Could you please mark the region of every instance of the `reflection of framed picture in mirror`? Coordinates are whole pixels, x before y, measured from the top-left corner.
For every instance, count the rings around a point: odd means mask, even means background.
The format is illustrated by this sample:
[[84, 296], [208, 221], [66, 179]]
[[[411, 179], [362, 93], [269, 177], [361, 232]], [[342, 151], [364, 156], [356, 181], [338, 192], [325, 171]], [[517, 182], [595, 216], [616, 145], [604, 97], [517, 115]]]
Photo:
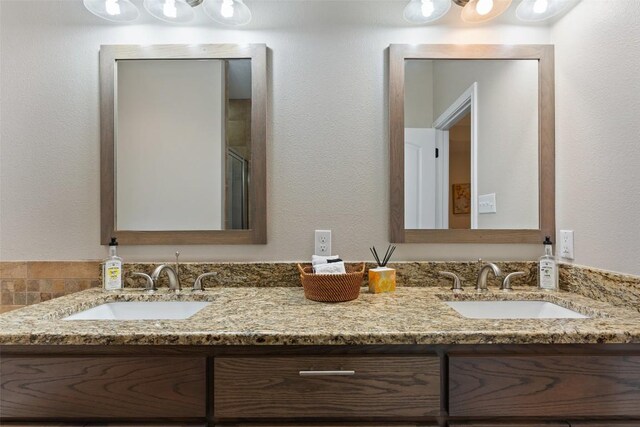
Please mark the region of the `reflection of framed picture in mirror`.
[[470, 186], [469, 182], [464, 184], [452, 184], [453, 206], [453, 214], [470, 214], [471, 195]]

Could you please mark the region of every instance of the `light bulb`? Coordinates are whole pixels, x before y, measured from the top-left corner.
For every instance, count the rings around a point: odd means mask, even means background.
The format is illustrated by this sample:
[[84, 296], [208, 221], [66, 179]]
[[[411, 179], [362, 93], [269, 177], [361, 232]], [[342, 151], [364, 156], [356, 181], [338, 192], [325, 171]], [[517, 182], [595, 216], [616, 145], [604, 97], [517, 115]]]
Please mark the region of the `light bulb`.
[[224, 25], [239, 26], [248, 24], [251, 20], [251, 12], [248, 7], [244, 4], [243, 0], [203, 0], [202, 7], [206, 15], [215, 21]]
[[444, 16], [449, 10], [451, 6], [451, 0], [410, 0], [405, 7], [403, 14], [405, 20], [414, 24], [422, 24], [436, 21]]
[[221, 16], [225, 18], [232, 18], [234, 14], [233, 0], [223, 0], [220, 11]]
[[536, 0], [533, 6], [533, 12], [537, 14], [542, 14], [546, 12], [548, 8], [548, 0]]
[[165, 22], [178, 24], [192, 21], [195, 15], [193, 8], [184, 0], [144, 0], [143, 4], [146, 10], [154, 17]]
[[550, 19], [566, 11], [577, 4], [577, 1], [573, 0], [522, 0], [516, 11], [516, 15], [520, 20], [530, 22], [539, 22]]
[[175, 4], [175, 0], [165, 0], [165, 2], [163, 6], [163, 13], [166, 17], [175, 19], [177, 16], [177, 8]]
[[493, 9], [494, 3], [493, 5], [493, 0], [479, 0], [477, 3], [476, 7], [476, 11], [478, 14], [483, 16], [488, 14]]
[[106, 0], [105, 8], [108, 15], [113, 16], [120, 15], [121, 11], [120, 9], [120, 5], [118, 4], [118, 0]]
[[139, 14], [137, 7], [129, 0], [83, 0], [84, 6], [93, 14], [103, 19], [114, 22], [133, 22], [138, 18]]
[[422, 0], [421, 8], [421, 12], [424, 17], [430, 17], [433, 13], [435, 9], [435, 7], [432, 0]]

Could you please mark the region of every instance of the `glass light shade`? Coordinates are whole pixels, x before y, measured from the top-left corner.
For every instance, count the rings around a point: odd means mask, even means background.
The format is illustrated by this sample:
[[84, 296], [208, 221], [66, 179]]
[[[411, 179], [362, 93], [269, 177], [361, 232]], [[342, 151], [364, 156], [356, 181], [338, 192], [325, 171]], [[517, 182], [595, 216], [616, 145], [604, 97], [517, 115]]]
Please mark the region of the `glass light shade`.
[[248, 24], [251, 20], [252, 17], [250, 9], [244, 4], [242, 0], [205, 0], [202, 6], [206, 15], [215, 21], [224, 25], [239, 26]]
[[461, 15], [462, 20], [469, 23], [479, 23], [491, 20], [497, 17], [506, 11], [512, 3], [512, 0], [470, 0], [463, 8]]
[[136, 6], [128, 0], [83, 0], [84, 6], [93, 14], [103, 19], [115, 22], [131, 22], [136, 20], [139, 16], [139, 12]]
[[451, 7], [451, 0], [411, 0], [404, 9], [403, 15], [405, 20], [411, 23], [420, 24], [436, 21], [445, 15]]
[[569, 0], [524, 0], [518, 7], [516, 11], [516, 16], [523, 21], [534, 22], [547, 20], [559, 14], [568, 8], [575, 1]]
[[144, 0], [143, 4], [145, 8], [151, 15], [160, 20], [171, 23], [186, 23], [192, 21], [195, 15], [192, 7], [187, 4], [184, 0]]

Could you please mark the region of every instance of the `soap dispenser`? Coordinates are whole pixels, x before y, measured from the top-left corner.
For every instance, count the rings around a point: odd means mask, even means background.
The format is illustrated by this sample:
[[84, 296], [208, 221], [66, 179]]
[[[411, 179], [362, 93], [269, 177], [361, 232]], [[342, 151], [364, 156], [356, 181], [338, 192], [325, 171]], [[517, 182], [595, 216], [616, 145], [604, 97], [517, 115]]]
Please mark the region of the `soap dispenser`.
[[103, 289], [106, 291], [117, 291], [122, 289], [122, 258], [118, 257], [116, 252], [118, 244], [116, 238], [111, 238], [109, 245], [109, 257], [103, 261]]
[[540, 289], [552, 291], [558, 290], [558, 267], [556, 259], [553, 255], [552, 242], [549, 236], [545, 236], [544, 245], [545, 254], [539, 258], [538, 285]]

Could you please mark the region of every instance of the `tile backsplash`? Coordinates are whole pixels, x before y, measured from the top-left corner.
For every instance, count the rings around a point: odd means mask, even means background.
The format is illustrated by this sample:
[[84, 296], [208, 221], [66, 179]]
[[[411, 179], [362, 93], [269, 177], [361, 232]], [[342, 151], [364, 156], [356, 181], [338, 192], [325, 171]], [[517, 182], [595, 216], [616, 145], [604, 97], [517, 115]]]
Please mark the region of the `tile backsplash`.
[[37, 303], [92, 287], [100, 287], [100, 261], [61, 262], [51, 261], [19, 261], [17, 262], [0, 262], [0, 305], [6, 306], [17, 305], [28, 305]]
[[[14, 306], [29, 305], [101, 285], [101, 261], [16, 261], [12, 262], [0, 262], [0, 313]], [[224, 286], [246, 287], [251, 286], [269, 287], [300, 286], [299, 274], [295, 262], [271, 263], [188, 263], [180, 263], [180, 273], [183, 289], [190, 288], [198, 275], [212, 270], [219, 273], [205, 282], [205, 287]], [[637, 309], [640, 305], [640, 277], [614, 273], [576, 265], [560, 264], [560, 284], [562, 289], [600, 300], [607, 301]], [[439, 271], [449, 271], [457, 273], [463, 281], [463, 287], [468, 290], [474, 288], [478, 270], [478, 262], [399, 262], [388, 265], [397, 269], [397, 286], [448, 286], [451, 280], [440, 276]], [[523, 270], [526, 275], [514, 281], [514, 285], [536, 285], [537, 261], [510, 262], [496, 262], [504, 273]], [[143, 282], [131, 277], [130, 272], [137, 271], [151, 273], [158, 263], [124, 263], [125, 287], [143, 287]], [[490, 274], [488, 283], [490, 287], [498, 287], [501, 283]], [[160, 280], [159, 286], [167, 286], [165, 275]], [[368, 262], [367, 268], [376, 267]]]

